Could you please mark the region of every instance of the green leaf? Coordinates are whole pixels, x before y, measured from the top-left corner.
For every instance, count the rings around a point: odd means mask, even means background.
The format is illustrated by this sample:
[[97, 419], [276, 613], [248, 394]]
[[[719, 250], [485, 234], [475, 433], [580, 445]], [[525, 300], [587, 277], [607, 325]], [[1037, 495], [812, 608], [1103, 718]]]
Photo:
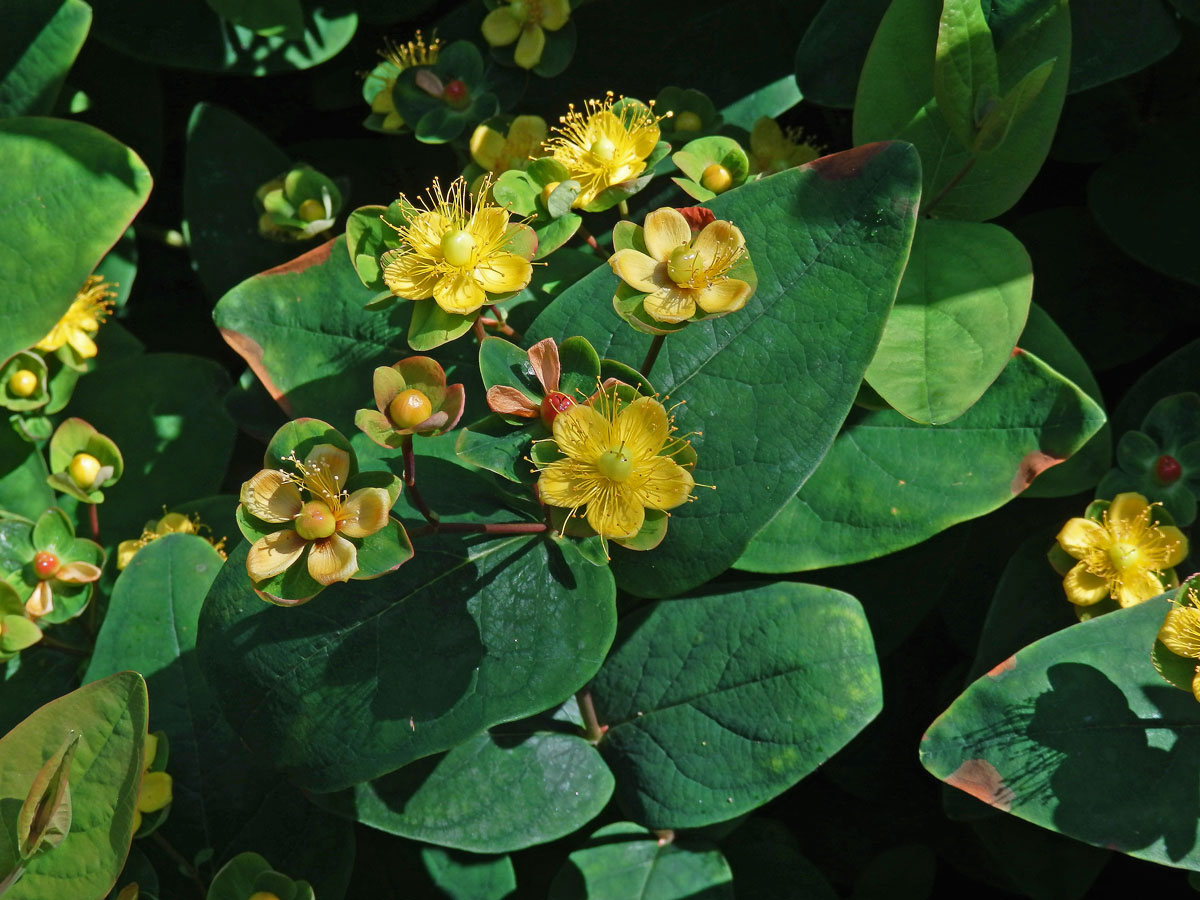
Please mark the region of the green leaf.
[[533, 483], [536, 474], [531, 464], [524, 459], [530, 452], [531, 431], [524, 428], [508, 424], [497, 416], [490, 416], [459, 431], [455, 446], [456, 454], [466, 462], [495, 473], [513, 482], [520, 483]]
[[280, 36], [292, 40], [302, 38], [304, 31], [304, 11], [299, 0], [206, 0], [209, 6], [227, 21], [265, 36]]
[[855, 93], [863, 63], [873, 38], [890, 0], [860, 0], [851, 4], [841, 0], [826, 0], [805, 31], [795, 55], [796, 81], [805, 100], [823, 106], [848, 110], [854, 106]]
[[721, 849], [730, 865], [739, 894], [761, 900], [837, 900], [838, 895], [818, 868], [800, 853], [796, 834], [781, 822], [769, 818], [755, 817], [747, 820], [721, 841]]
[[82, 379], [72, 400], [71, 411], [84, 418], [121, 448], [125, 469], [122, 479], [106, 492], [100, 519], [103, 534], [112, 540], [139, 535], [146, 520], [160, 516], [163, 508], [217, 492], [224, 478], [234, 444], [235, 429], [220, 400], [230, 387], [230, 378], [221, 364], [199, 357], [170, 353], [158, 353], [126, 358], [107, 366], [99, 376]]
[[701, 900], [731, 900], [734, 896], [731, 871], [723, 856], [712, 844], [702, 841], [677, 840], [669, 843], [659, 842], [656, 835], [633, 823], [619, 822], [596, 831], [584, 847], [570, 854], [567, 862], [555, 877], [549, 892], [549, 900]]
[[[141, 160], [130, 150], [94, 128], [75, 122], [46, 118], [14, 118], [0, 121], [0, 170], [6, 174], [0, 185], [0, 208], [8, 210], [0, 224], [0, 318], [6, 323], [0, 343], [0, 360], [44, 338], [67, 309], [97, 263], [120, 238], [148, 196], [152, 179]], [[65, 222], [70, 224], [70, 239], [64, 239]]]
[[1121, 78], [1146, 68], [1169, 54], [1179, 45], [1180, 35], [1177, 19], [1165, 5], [1157, 0], [1072, 0], [1072, 60], [1069, 91], [1074, 94]]
[[950, 129], [964, 147], [972, 147], [977, 124], [975, 115], [978, 101], [982, 96], [997, 97], [999, 90], [998, 66], [992, 36], [979, 0], [944, 0], [939, 25], [933, 74], [934, 91], [938, 107]]
[[81, 736], [73, 730], [67, 733], [62, 745], [40, 769], [19, 812], [16, 835], [19, 857], [25, 861], [60, 845], [70, 831], [73, 809], [68, 785], [71, 764]]
[[0, 502], [0, 509], [29, 518], [34, 518], [54, 502], [54, 491], [45, 483], [49, 473], [43, 456], [37, 445], [23, 439], [11, 425], [0, 422]]
[[468, 739], [446, 753], [422, 759], [381, 778], [334, 795], [313, 795], [313, 799], [325, 808], [385, 832], [441, 846], [481, 853], [505, 853], [558, 839], [578, 829], [598, 815], [611, 798], [614, 779], [595, 748], [580, 736], [546, 731], [547, 722], [528, 720]]
[[[933, 775], [1002, 810], [1081, 841], [1169, 865], [1200, 870], [1200, 849], [1196, 848], [1197, 802], [1188, 786], [1196, 781], [1200, 706], [1191, 695], [1163, 683], [1151, 663], [1150, 651], [1169, 606], [1165, 599], [1156, 599], [1066, 628], [1023, 649], [1001, 667], [973, 683], [928, 730], [921, 743], [921, 761]], [[1060, 597], [1027, 594], [1026, 603], [1059, 603]]]
[[260, 186], [288, 171], [292, 161], [277, 145], [248, 122], [220, 107], [202, 103], [195, 106], [188, 121], [186, 161], [183, 188], [185, 231], [195, 268], [208, 296], [214, 301], [241, 281], [261, 271], [282, 264], [304, 248], [303, 244], [271, 241], [259, 234], [255, 194]]
[[618, 796], [625, 813], [652, 828], [699, 827], [749, 812], [795, 784], [859, 732], [882, 709], [882, 689], [870, 632], [859, 603], [847, 594], [809, 585], [782, 583], [737, 592], [653, 604], [622, 622], [620, 642], [590, 686], [600, 723], [608, 726], [600, 747], [618, 779]]
[[65, 78], [86, 38], [92, 19], [92, 8], [80, 0], [29, 0], [7, 9], [4, 33], [0, 39], [0, 108], [0, 118], [25, 115], [47, 115], [52, 111]]
[[749, 132], [760, 117], [776, 117], [799, 103], [802, 97], [794, 77], [787, 75], [745, 95], [722, 109], [721, 114], [726, 124], [741, 128]]
[[[414, 560], [392, 576], [330, 587], [317, 601], [290, 610], [267, 605], [254, 594], [244, 571], [246, 544], [237, 547], [210, 592], [202, 614], [199, 647], [202, 665], [232, 725], [254, 750], [269, 757], [292, 780], [314, 791], [335, 791], [447, 749], [497, 723], [528, 716], [562, 701], [594, 675], [610, 644], [615, 626], [614, 591], [609, 573], [559, 551], [539, 537], [515, 536], [494, 540], [424, 539]], [[366, 702], [373, 715], [360, 715]]]
[[1112, 416], [1112, 425], [1114, 432], [1119, 434], [1138, 428], [1150, 410], [1162, 397], [1182, 392], [1200, 392], [1200, 339], [1188, 343], [1163, 359], [1143, 374], [1127, 391]]
[[419, 352], [430, 351], [460, 337], [470, 330], [473, 324], [478, 317], [477, 313], [462, 315], [446, 312], [431, 298], [413, 302], [407, 338], [408, 346]]
[[[642, 596], [665, 596], [699, 585], [731, 565], [752, 537], [796, 491], [823, 456], [853, 400], [891, 304], [911, 240], [918, 173], [913, 150], [902, 144], [882, 144], [840, 153], [730, 191], [707, 204], [719, 218], [736, 220], [754, 257], [759, 287], [744, 309], [728, 317], [691, 324], [682, 332], [668, 335], [650, 377], [660, 391], [686, 403], [674, 412], [681, 431], [703, 430], [693, 443], [699, 458], [695, 479], [718, 486], [715, 492], [697, 490], [697, 501], [673, 510], [666, 540], [651, 554], [613, 550], [613, 568], [623, 589]], [[635, 364], [644, 357], [651, 338], [624, 327], [609, 301], [618, 280], [603, 266], [563, 293], [526, 332], [530, 339], [576, 334], [586, 337], [601, 356]]]
[[513, 893], [517, 886], [516, 877], [511, 860], [508, 856], [486, 857], [450, 851], [435, 847], [423, 847], [419, 852], [431, 881], [452, 900], [502, 900]]
[[1026, 73], [984, 116], [978, 127], [978, 132], [970, 146], [973, 152], [981, 155], [993, 152], [1004, 142], [1013, 127], [1027, 111], [1044, 89], [1056, 63], [1056, 59], [1050, 59]]
[[[26, 861], [20, 880], [4, 893], [7, 900], [58, 900], [65, 882], [82, 897], [103, 897], [117, 879], [130, 845], [135, 801], [143, 769], [142, 751], [146, 732], [147, 698], [145, 683], [136, 672], [122, 672], [102, 681], [79, 689], [42, 707], [0, 740], [0, 802], [15, 815], [43, 766], [63, 745], [71, 731], [79, 737], [70, 768], [69, 787], [73, 812], [66, 850], [55, 849]], [[0, 887], [21, 862], [10, 834], [0, 845]]]
[[[1112, 457], [1112, 430], [1107, 421], [1084, 445], [1066, 460], [1042, 472], [1022, 494], [1023, 498], [1070, 496], [1091, 489], [1110, 468]], [[1022, 348], [1045, 362], [1059, 374], [1079, 387], [1103, 409], [1104, 400], [1099, 385], [1080, 353], [1046, 312], [1036, 304], [1031, 304], [1029, 318], [1018, 343]]]
[[206, 896], [206, 900], [241, 900], [257, 896], [260, 892], [290, 900], [314, 900], [313, 888], [306, 881], [297, 881], [278, 871], [262, 856], [254, 852], [244, 852], [229, 861], [215, 876]]
[[1076, 452], [1105, 422], [1103, 410], [1084, 392], [1028, 352], [1015, 355], [995, 383], [975, 406], [953, 423], [934, 428], [918, 425], [891, 411], [854, 410], [834, 446], [796, 497], [757, 535], [736, 565], [751, 571], [780, 572], [799, 571], [856, 562], [916, 544], [951, 525], [994, 510], [1024, 490], [1039, 472]]
[[1195, 210], [1200, 202], [1200, 174], [1192, 163], [1192, 149], [1200, 140], [1200, 122], [1195, 115], [1183, 115], [1153, 124], [1132, 147], [1113, 156], [1094, 173], [1088, 185], [1089, 206], [1097, 222], [1111, 240], [1128, 255], [1151, 268], [1192, 285], [1200, 285], [1200, 257], [1191, 251], [1191, 242], [1184, 237], [1191, 229]]
[[[125, 668], [134, 668], [145, 677], [154, 696], [153, 727], [169, 737], [171, 753], [167, 771], [173, 776], [175, 803], [160, 832], [189, 860], [209, 849], [216, 867], [243, 850], [259, 849], [286, 870], [336, 894], [344, 891], [353, 857], [350, 827], [316, 808], [268, 766], [257, 764], [222, 718], [213, 693], [202, 674], [195, 650], [198, 618], [204, 599], [224, 561], [206, 541], [193, 535], [171, 533], [142, 548], [117, 579], [84, 681], [89, 682]], [[321, 846], [321, 854], [310, 853], [310, 846]]]
[[354, 35], [358, 24], [357, 14], [342, 7], [332, 8], [318, 0], [299, 0], [304, 12], [304, 30], [301, 39], [290, 40], [284, 35], [265, 36], [239, 24], [225, 22], [209, 4], [193, 1], [167, 7], [155, 0], [94, 0], [93, 7], [97, 11], [95, 33], [102, 42], [135, 58], [161, 66], [257, 76], [306, 69], [330, 59], [344, 49]]
[[996, 217], [1016, 203], [1036, 175], [1049, 151], [1066, 92], [1070, 55], [1070, 18], [1065, 0], [1019, 0], [1004, 4], [992, 4], [988, 24], [995, 38], [999, 76], [999, 97], [1006, 97], [1027, 73], [1051, 59], [1057, 60], [1047, 84], [998, 149], [983, 158], [973, 159], [970, 150], [956, 139], [935, 99], [934, 68], [942, 0], [895, 0], [885, 14], [864, 64], [854, 109], [854, 142], [859, 143], [888, 139], [910, 140], [917, 148], [923, 163], [924, 205], [927, 210], [935, 200], [939, 217], [982, 221]]
[[907, 267], [878, 349], [865, 375], [867, 381], [895, 410], [917, 422], [940, 425], [958, 418], [977, 401], [1005, 367], [1025, 325], [1032, 293], [1033, 278], [1030, 259], [1020, 242], [1004, 229], [990, 224], [922, 219], [918, 223]]

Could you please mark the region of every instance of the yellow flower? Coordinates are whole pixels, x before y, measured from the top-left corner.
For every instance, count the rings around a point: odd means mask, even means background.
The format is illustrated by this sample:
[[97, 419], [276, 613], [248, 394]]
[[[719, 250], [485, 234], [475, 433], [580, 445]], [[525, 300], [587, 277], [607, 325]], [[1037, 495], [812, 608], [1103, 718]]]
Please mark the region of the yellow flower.
[[574, 405], [558, 413], [552, 424], [552, 438], [563, 457], [541, 467], [537, 486], [541, 500], [548, 505], [568, 508], [572, 517], [582, 512], [593, 531], [605, 538], [626, 539], [636, 536], [644, 524], [646, 509], [668, 511], [688, 500], [694, 485], [692, 475], [663, 451], [674, 454], [689, 446], [684, 440], [670, 439], [673, 426], [663, 405], [652, 397], [639, 397], [631, 402], [621, 401], [614, 392], [605, 390], [590, 402]]
[[[1156, 639], [1161, 642], [1174, 654], [1194, 660], [1200, 660], [1200, 609], [1196, 606], [1200, 600], [1195, 589], [1189, 586], [1183, 603], [1176, 602], [1168, 612]], [[1194, 696], [1200, 701], [1200, 665], [1193, 676], [1191, 688]]]
[[372, 112], [385, 116], [379, 127], [386, 131], [396, 131], [404, 126], [404, 121], [394, 106], [393, 89], [400, 73], [407, 69], [420, 66], [431, 66], [436, 63], [442, 42], [435, 38], [427, 46], [419, 29], [411, 40], [401, 45], [389, 40], [385, 41], [385, 49], [378, 52], [386, 62], [378, 66], [365, 78], [380, 84], [370, 101]]
[[403, 245], [398, 249], [386, 252], [381, 259], [384, 281], [394, 295], [415, 301], [432, 297], [445, 313], [468, 315], [491, 301], [487, 294], [506, 294], [523, 289], [531, 280], [532, 268], [529, 258], [512, 251], [519, 238], [530, 257], [536, 249], [536, 239], [529, 227], [519, 223], [510, 224], [508, 211], [486, 200], [491, 181], [487, 179], [478, 195], [471, 195], [463, 178], [458, 177], [444, 194], [436, 178], [424, 208], [412, 208], [406, 225], [395, 228]]
[[[339, 581], [346, 581], [358, 571], [356, 546], [346, 538], [364, 538], [381, 530], [388, 523], [391, 500], [384, 488], [361, 488], [349, 494], [342, 488], [349, 474], [350, 455], [332, 444], [320, 444], [313, 448], [304, 461], [289, 457], [298, 472], [263, 469], [242, 485], [240, 501], [249, 513], [264, 522], [274, 524], [290, 523], [291, 527], [263, 536], [251, 546], [246, 563], [247, 571], [253, 581], [259, 582], [284, 572], [308, 550], [307, 571], [318, 582], [326, 586]], [[302, 491], [310, 496], [305, 501]]]
[[1188, 555], [1187, 538], [1174, 526], [1156, 525], [1151, 522], [1151, 508], [1143, 494], [1121, 493], [1114, 498], [1100, 522], [1087, 518], [1071, 518], [1057, 535], [1057, 542], [1067, 554], [1080, 561], [1066, 574], [1063, 583], [1068, 599], [1077, 606], [1088, 606], [1111, 596], [1123, 607], [1129, 607], [1162, 593], [1174, 579], [1170, 570]]
[[571, 103], [568, 114], [560, 118], [561, 127], [553, 128], [559, 136], [546, 141], [545, 148], [568, 169], [570, 179], [580, 182], [581, 190], [573, 205], [578, 208], [588, 207], [605, 189], [635, 179], [645, 169], [645, 160], [654, 149], [660, 138], [659, 119], [653, 113], [652, 108], [637, 102], [626, 102], [614, 113], [614, 96], [610, 90], [604, 100], [587, 100], [585, 113], [579, 113]]
[[502, 0], [501, 5], [491, 11], [482, 22], [481, 31], [489, 45], [495, 47], [506, 46], [516, 41], [514, 60], [519, 67], [530, 70], [540, 62], [546, 41], [545, 31], [557, 31], [567, 23], [570, 13], [569, 0]]
[[762, 117], [755, 123], [750, 136], [750, 155], [751, 173], [769, 175], [813, 161], [822, 153], [820, 147], [803, 140], [803, 129], [791, 128], [786, 132], [771, 117]]
[[133, 831], [135, 835], [141, 829], [143, 814], [159, 811], [173, 802], [173, 779], [166, 771], [149, 771], [157, 756], [158, 738], [157, 733], [148, 733], [145, 738], [144, 757], [145, 762], [135, 806], [133, 821]]
[[200, 521], [198, 516], [172, 512], [166, 514], [156, 522], [148, 522], [139, 538], [126, 540], [119, 543], [117, 551], [117, 570], [123, 570], [139, 550], [161, 537], [173, 533], [194, 534], [209, 542], [223, 559], [227, 557], [224, 548], [226, 538], [222, 537], [218, 540], [200, 534], [201, 530], [212, 531]]
[[525, 170], [533, 154], [547, 138], [548, 130], [545, 120], [535, 115], [525, 115], [514, 118], [506, 135], [485, 123], [478, 126], [472, 134], [469, 146], [472, 159], [478, 166], [496, 176], [510, 170]]
[[649, 213], [645, 218], [644, 239], [649, 255], [631, 248], [620, 249], [608, 259], [613, 272], [634, 289], [648, 294], [644, 301], [645, 312], [659, 321], [674, 323], [689, 319], [696, 314], [698, 308], [708, 315], [732, 313], [743, 307], [754, 290], [748, 282], [728, 277], [729, 271], [745, 252], [745, 240], [740, 230], [729, 222], [721, 220], [710, 221], [698, 234], [693, 233], [686, 218], [673, 208], [665, 207]]
[[35, 349], [52, 353], [68, 343], [81, 358], [88, 359], [97, 356], [97, 347], [92, 339], [112, 308], [111, 299], [118, 295], [110, 289], [118, 285], [105, 282], [102, 276], [95, 274], [88, 276], [83, 287], [77, 294], [66, 313], [44, 338], [35, 345]]

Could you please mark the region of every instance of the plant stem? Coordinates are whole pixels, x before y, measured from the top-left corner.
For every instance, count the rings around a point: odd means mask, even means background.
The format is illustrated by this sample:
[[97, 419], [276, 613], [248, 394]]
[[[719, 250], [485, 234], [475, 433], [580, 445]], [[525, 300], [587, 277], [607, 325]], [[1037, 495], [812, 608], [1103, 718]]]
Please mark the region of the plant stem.
[[410, 537], [419, 537], [431, 534], [446, 533], [479, 533], [499, 535], [528, 534], [542, 533], [548, 530], [548, 526], [543, 522], [476, 523], [434, 521], [420, 529], [410, 532]]
[[629, 217], [629, 209], [627, 201], [621, 200], [618, 204], [618, 210], [621, 216], [625, 218]]
[[199, 897], [203, 900], [207, 895], [207, 891], [197, 869], [177, 850], [170, 843], [158, 830], [150, 834], [155, 843], [171, 860], [177, 864], [181, 872], [189, 878], [197, 889]]
[[484, 325], [480, 318], [476, 318], [472, 324], [472, 328], [474, 335], [478, 342], [482, 343], [482, 342], [486, 336]]
[[656, 361], [665, 339], [665, 334], [657, 334], [654, 337], [641, 366], [640, 371], [643, 376], [648, 378], [651, 370]]
[[81, 656], [88, 656], [91, 651], [59, 641], [47, 635], [43, 634], [43, 636], [38, 643], [46, 647]]
[[576, 694], [576, 698], [583, 724], [585, 738], [594, 745], [599, 743], [607, 729], [607, 726], [602, 726], [598, 720], [590, 688], [585, 687]]
[[595, 238], [590, 232], [585, 225], [581, 223], [578, 228], [578, 233], [584, 240], [591, 250], [603, 259], [607, 259], [607, 256], [599, 245]]
[[416, 486], [415, 477], [415, 455], [413, 451], [413, 436], [409, 434], [404, 436], [402, 447], [403, 455], [403, 479], [409, 491], [412, 502], [427, 521], [436, 527], [438, 523], [438, 517], [430, 509], [424, 500]]
[[944, 199], [947, 194], [955, 188], [970, 171], [976, 162], [976, 158], [972, 157], [929, 203], [922, 211], [924, 215], [929, 216], [932, 210]]
[[93, 539], [99, 542], [99, 530], [98, 509], [96, 504], [89, 504], [89, 512], [91, 531]]
[[514, 329], [504, 320], [496, 306], [492, 305], [489, 308], [493, 315], [485, 318], [481, 317], [480, 321], [486, 326], [494, 328], [502, 334], [519, 342], [523, 339], [522, 335]]

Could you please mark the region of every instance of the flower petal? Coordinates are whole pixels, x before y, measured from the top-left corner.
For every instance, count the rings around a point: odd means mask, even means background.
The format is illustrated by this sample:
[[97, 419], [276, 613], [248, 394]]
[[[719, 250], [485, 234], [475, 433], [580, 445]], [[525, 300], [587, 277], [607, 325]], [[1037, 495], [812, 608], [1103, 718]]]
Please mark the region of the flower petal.
[[660, 322], [675, 323], [687, 320], [696, 313], [695, 291], [671, 286], [666, 286], [646, 296], [643, 306], [647, 314]]
[[1154, 574], [1148, 571], [1137, 569], [1132, 569], [1124, 573], [1117, 586], [1116, 598], [1121, 607], [1130, 607], [1163, 593], [1165, 587]]
[[1071, 569], [1063, 580], [1063, 584], [1068, 600], [1075, 605], [1082, 606], [1092, 605], [1111, 595], [1108, 581], [1088, 571], [1083, 563], [1079, 563]]
[[388, 523], [391, 500], [387, 491], [382, 488], [367, 487], [354, 491], [343, 504], [337, 522], [337, 532], [349, 537], [362, 538], [380, 531]]
[[666, 264], [657, 262], [649, 256], [631, 248], [626, 248], [617, 251], [609, 258], [608, 262], [614, 273], [631, 287], [638, 291], [647, 292], [654, 292], [666, 283]]
[[72, 328], [69, 333], [68, 342], [73, 349], [78, 353], [80, 357], [87, 359], [95, 357], [98, 351], [97, 346], [88, 334], [81, 329], [77, 328]]
[[1171, 651], [1181, 656], [1200, 659], [1200, 608], [1173, 606], [1168, 612], [1157, 638]]
[[532, 345], [528, 352], [529, 361], [535, 375], [545, 392], [558, 391], [560, 382], [561, 372], [560, 359], [556, 343], [553, 338], [546, 338]]
[[1112, 501], [1106, 513], [1107, 520], [1114, 524], [1129, 521], [1138, 517], [1148, 505], [1148, 500], [1144, 495], [1133, 492], [1117, 494]]
[[693, 243], [693, 249], [697, 252], [699, 265], [711, 276], [727, 271], [745, 245], [745, 240], [741, 231], [730, 222], [723, 220], [715, 220], [704, 227]]
[[691, 243], [693, 235], [687, 220], [673, 208], [665, 207], [653, 211], [646, 216], [644, 223], [644, 235], [645, 243], [651, 257], [659, 262], [666, 262], [672, 252], [680, 246]]
[[495, 294], [507, 293], [520, 290], [528, 285], [532, 276], [532, 266], [530, 261], [512, 253], [501, 252], [492, 254], [474, 269], [475, 280], [485, 291]]
[[610, 438], [609, 422], [594, 408], [585, 404], [577, 404], [556, 415], [552, 424], [553, 437], [560, 451], [575, 460], [580, 460], [594, 466], [596, 459], [608, 449]]
[[743, 308], [753, 291], [749, 283], [736, 279], [726, 279], [694, 292], [695, 302], [705, 312], [711, 314], [725, 314], [735, 312]]
[[264, 536], [253, 543], [247, 555], [246, 566], [247, 572], [253, 581], [258, 582], [272, 577], [284, 571], [297, 561], [307, 543], [294, 529], [285, 529]]
[[489, 171], [495, 168], [506, 146], [506, 137], [495, 129], [485, 124], [480, 124], [471, 135], [469, 149], [472, 158], [477, 165]]
[[629, 481], [630, 486], [636, 489], [639, 501], [646, 507], [659, 510], [669, 510], [682, 504], [688, 499], [694, 486], [694, 480], [690, 472], [668, 457], [657, 456], [636, 469], [634, 478]]
[[487, 302], [486, 294], [473, 276], [471, 271], [445, 275], [439, 279], [433, 293], [434, 300], [442, 310], [448, 313], [460, 315], [467, 315], [477, 310]]
[[1178, 565], [1187, 557], [1189, 548], [1188, 540], [1179, 528], [1173, 526], [1161, 525], [1156, 527], [1166, 540], [1167, 545], [1172, 548], [1168, 551], [1168, 556], [1164, 566], [1170, 568]]
[[1080, 517], [1070, 519], [1059, 532], [1056, 539], [1063, 550], [1076, 559], [1081, 559], [1094, 550], [1105, 550], [1111, 542], [1111, 537], [1105, 528], [1093, 520]]
[[308, 564], [309, 574], [318, 582], [327, 586], [337, 582], [346, 582], [358, 571], [357, 552], [354, 544], [335, 533], [328, 538], [314, 541], [309, 555]]
[[633, 491], [626, 486], [609, 483], [601, 486], [600, 495], [591, 499], [587, 504], [586, 517], [590, 526], [601, 536], [609, 538], [630, 538], [636, 535], [641, 528], [645, 517], [644, 508]]
[[490, 206], [480, 206], [466, 226], [479, 247], [484, 248], [480, 256], [485, 256], [501, 247], [506, 240], [506, 232], [509, 222], [509, 213], [505, 208]]
[[615, 422], [615, 439], [622, 444], [636, 465], [655, 457], [662, 448], [668, 435], [670, 426], [666, 410], [662, 403], [651, 397], [640, 397], [618, 410]]
[[239, 500], [249, 513], [262, 521], [274, 524], [281, 524], [291, 521], [300, 511], [303, 504], [296, 484], [286, 480], [288, 473], [273, 469], [265, 469], [258, 472], [242, 485]]
[[46, 615], [54, 610], [52, 595], [52, 590], [49, 581], [39, 581], [31, 595], [25, 603], [25, 609], [29, 616], [35, 619]]
[[304, 460], [304, 464], [307, 468], [323, 470], [334, 482], [338, 486], [338, 490], [343, 489], [349, 476], [350, 464], [350, 456], [348, 452], [332, 444], [324, 443], [315, 446], [311, 449]]
[[508, 131], [507, 139], [510, 149], [530, 155], [545, 141], [549, 133], [547, 124], [542, 117], [535, 115], [522, 115], [515, 117]]
[[546, 40], [545, 33], [540, 25], [530, 22], [522, 28], [514, 54], [514, 61], [517, 66], [526, 69], [531, 69], [540, 63]]
[[490, 46], [496, 47], [508, 45], [517, 39], [521, 31], [522, 22], [515, 17], [509, 6], [500, 6], [490, 12], [484, 19], [481, 25], [482, 34]]
[[564, 459], [550, 463], [541, 470], [537, 484], [538, 495], [543, 503], [552, 506], [574, 509], [586, 503], [594, 489], [594, 474], [591, 469], [574, 460]]
[[486, 403], [491, 410], [500, 415], [513, 416], [523, 418], [536, 418], [540, 412], [538, 405], [534, 403], [520, 391], [509, 386], [497, 385], [488, 389], [486, 396]]
[[433, 295], [440, 276], [427, 259], [413, 252], [400, 252], [384, 265], [383, 280], [393, 294], [402, 298], [414, 300], [425, 299]]
[[86, 562], [76, 561], [62, 566], [54, 577], [59, 581], [69, 584], [84, 584], [96, 581], [100, 578], [102, 571], [100, 567]]
[[569, 18], [570, 12], [570, 5], [569, 0], [542, 0], [541, 6], [542, 10], [541, 24], [543, 28], [552, 31], [556, 31], [565, 25]]

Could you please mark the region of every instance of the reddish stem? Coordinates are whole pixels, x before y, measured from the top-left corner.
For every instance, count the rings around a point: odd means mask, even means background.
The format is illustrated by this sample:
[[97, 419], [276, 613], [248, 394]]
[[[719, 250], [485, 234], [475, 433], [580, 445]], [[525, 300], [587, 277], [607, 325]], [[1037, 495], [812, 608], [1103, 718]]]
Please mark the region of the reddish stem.
[[96, 504], [89, 504], [89, 512], [91, 532], [93, 539], [99, 542], [100, 537], [99, 532], [98, 509]]
[[410, 537], [419, 537], [432, 534], [445, 533], [478, 533], [500, 535], [529, 534], [543, 533], [549, 529], [546, 523], [538, 522], [484, 523], [442, 522], [435, 521], [424, 527], [410, 532]]
[[417, 488], [415, 480], [415, 455], [413, 451], [412, 434], [404, 436], [402, 447], [403, 457], [403, 478], [412, 502], [427, 521], [436, 527], [438, 523], [437, 515], [431, 511]]
[[586, 687], [576, 694], [576, 698], [583, 724], [585, 738], [593, 744], [597, 744], [607, 730], [607, 726], [603, 726], [599, 723], [590, 689]]
[[665, 334], [658, 334], [653, 337], [652, 342], [641, 366], [640, 372], [644, 377], [649, 378], [649, 374], [653, 366], [656, 361], [665, 339]]

